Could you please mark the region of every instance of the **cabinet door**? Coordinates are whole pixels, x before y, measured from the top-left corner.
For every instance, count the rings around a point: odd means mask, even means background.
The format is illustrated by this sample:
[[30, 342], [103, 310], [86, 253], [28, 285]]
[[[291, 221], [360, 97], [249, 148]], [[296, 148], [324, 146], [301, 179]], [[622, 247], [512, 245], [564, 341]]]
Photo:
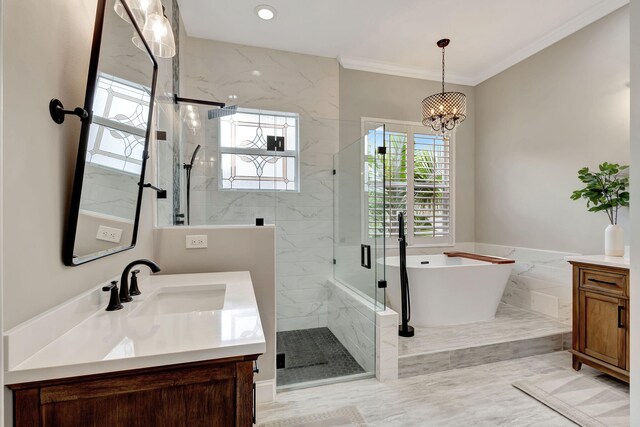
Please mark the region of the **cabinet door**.
[[579, 309], [580, 313], [580, 331], [579, 350], [583, 353], [626, 370], [626, 334], [627, 304], [626, 300], [587, 291], [580, 291]]

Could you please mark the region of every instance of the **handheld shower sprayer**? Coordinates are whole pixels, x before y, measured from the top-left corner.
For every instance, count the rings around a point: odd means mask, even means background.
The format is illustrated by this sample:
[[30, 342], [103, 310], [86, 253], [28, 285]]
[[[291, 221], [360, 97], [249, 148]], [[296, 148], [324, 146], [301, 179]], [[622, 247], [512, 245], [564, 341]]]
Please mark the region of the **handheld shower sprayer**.
[[183, 166], [186, 172], [186, 217], [187, 225], [190, 225], [190, 191], [191, 183], [190, 185], [191, 177], [191, 173], [197, 154], [201, 147], [201, 145], [197, 145], [191, 157], [190, 163], [185, 163]]

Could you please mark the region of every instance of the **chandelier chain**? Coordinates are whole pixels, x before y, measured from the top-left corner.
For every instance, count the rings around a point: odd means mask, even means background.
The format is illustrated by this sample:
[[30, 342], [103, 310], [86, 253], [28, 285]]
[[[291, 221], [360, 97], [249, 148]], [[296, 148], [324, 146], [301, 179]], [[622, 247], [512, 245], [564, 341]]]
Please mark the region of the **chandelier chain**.
[[445, 47], [443, 47], [442, 50], [442, 92], [444, 95], [445, 89]]

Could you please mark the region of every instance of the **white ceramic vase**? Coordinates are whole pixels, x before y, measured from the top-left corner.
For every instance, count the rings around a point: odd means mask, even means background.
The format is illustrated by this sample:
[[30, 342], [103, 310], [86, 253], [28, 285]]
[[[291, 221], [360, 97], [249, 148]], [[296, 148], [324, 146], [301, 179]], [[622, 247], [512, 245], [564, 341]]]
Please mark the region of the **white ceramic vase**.
[[624, 256], [624, 232], [622, 227], [616, 224], [609, 224], [605, 230], [605, 255], [609, 256], [613, 256], [620, 257]]

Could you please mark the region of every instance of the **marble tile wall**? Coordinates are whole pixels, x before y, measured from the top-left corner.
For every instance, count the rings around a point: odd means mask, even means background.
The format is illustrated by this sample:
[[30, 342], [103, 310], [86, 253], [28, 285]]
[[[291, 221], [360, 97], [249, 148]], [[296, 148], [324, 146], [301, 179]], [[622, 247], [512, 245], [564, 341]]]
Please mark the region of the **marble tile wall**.
[[[238, 97], [233, 101], [241, 107], [298, 113], [300, 117], [300, 192], [291, 193], [227, 192], [218, 190], [217, 122], [208, 122], [205, 115], [203, 122], [207, 127], [200, 156], [205, 161], [193, 175], [192, 212], [192, 224], [254, 224], [256, 216], [264, 218], [266, 223], [275, 223], [277, 227], [277, 318], [279, 331], [327, 326], [327, 291], [326, 282], [332, 275], [333, 243], [333, 156], [338, 150], [338, 63], [332, 59], [186, 37], [181, 37], [182, 48], [180, 77], [182, 96], [200, 99], [227, 101], [230, 94]], [[188, 156], [196, 144], [192, 143], [183, 150]]]
[[136, 205], [138, 193], [138, 185], [139, 177], [103, 167], [87, 163], [85, 170], [81, 203], [81, 209], [97, 213], [130, 220], [135, 218]]
[[501, 256], [517, 260], [514, 267], [502, 299], [503, 302], [550, 316], [564, 323], [571, 324], [572, 286], [571, 267], [563, 257], [576, 254], [570, 253], [476, 243], [474, 252], [490, 255]]
[[[374, 372], [376, 368], [375, 358], [376, 352], [376, 345], [380, 346], [381, 343], [376, 341], [376, 335], [382, 336], [382, 334], [376, 334], [376, 314], [370, 302], [366, 301], [361, 297], [343, 285], [330, 280], [326, 282], [328, 294], [328, 327], [359, 364], [368, 372]], [[394, 317], [385, 317], [386, 322], [380, 324], [381, 327], [389, 329], [389, 323], [394, 321]], [[397, 368], [397, 338], [396, 340], [396, 370]], [[395, 320], [397, 326], [397, 313]], [[395, 333], [396, 326], [393, 327]], [[385, 333], [384, 337], [388, 337]]]
[[398, 379], [399, 371], [398, 359], [399, 357], [399, 341], [398, 332], [399, 314], [389, 308], [385, 310], [376, 312], [376, 378], [381, 382], [392, 381]]

